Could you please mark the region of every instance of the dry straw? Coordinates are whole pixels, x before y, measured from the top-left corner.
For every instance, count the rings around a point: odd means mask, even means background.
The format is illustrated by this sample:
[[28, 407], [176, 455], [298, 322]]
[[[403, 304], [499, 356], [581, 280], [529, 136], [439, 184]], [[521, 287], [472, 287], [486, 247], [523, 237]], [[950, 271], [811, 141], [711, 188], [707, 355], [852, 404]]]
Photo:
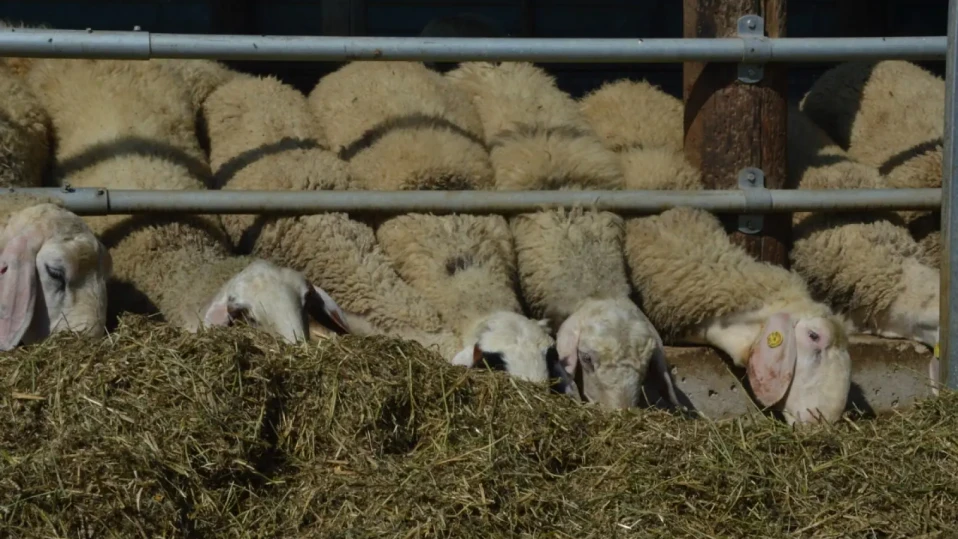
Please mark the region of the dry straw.
[[724, 421], [688, 420], [659, 411], [612, 412], [581, 405], [500, 373], [470, 372], [451, 366], [416, 344], [378, 338], [341, 337], [320, 344], [292, 346], [237, 328], [192, 335], [130, 316], [108, 340], [90, 340], [66, 336], [4, 355], [0, 361], [0, 537], [34, 538], [367, 537], [785, 537], [890, 537], [947, 536], [958, 520], [958, 397], [949, 394], [902, 413], [799, 432], [766, 418]]

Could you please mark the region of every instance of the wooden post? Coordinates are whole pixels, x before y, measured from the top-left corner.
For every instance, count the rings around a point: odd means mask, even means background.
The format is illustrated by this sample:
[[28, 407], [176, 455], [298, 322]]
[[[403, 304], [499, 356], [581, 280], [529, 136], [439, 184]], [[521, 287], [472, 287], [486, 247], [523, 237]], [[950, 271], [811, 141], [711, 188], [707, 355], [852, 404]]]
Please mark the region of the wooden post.
[[[683, 64], [683, 95], [685, 103], [685, 154], [702, 172], [706, 189], [738, 189], [738, 174], [744, 167], [755, 167], [764, 171], [765, 187], [771, 189], [785, 188], [786, 182], [787, 65], [780, 63], [766, 63], [762, 80], [755, 85], [738, 81], [738, 65], [734, 63], [712, 63], [688, 62]], [[737, 37], [737, 21], [742, 16], [749, 14], [763, 16], [766, 37], [785, 37], [786, 0], [684, 0], [684, 36], [690, 38]], [[738, 217], [733, 215], [722, 217], [733, 242], [742, 246], [757, 259], [788, 268], [787, 254], [791, 243], [791, 214], [765, 214], [762, 230], [757, 234], [738, 233]]]

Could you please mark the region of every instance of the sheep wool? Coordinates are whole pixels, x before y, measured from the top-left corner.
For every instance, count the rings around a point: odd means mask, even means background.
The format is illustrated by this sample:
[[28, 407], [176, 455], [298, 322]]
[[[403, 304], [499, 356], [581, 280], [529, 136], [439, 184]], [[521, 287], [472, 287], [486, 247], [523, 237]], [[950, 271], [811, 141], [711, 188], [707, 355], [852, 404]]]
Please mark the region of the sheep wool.
[[[789, 424], [839, 420], [846, 403], [850, 385], [851, 367], [844, 324], [828, 306], [813, 299], [803, 279], [795, 273], [754, 259], [743, 248], [733, 245], [717, 217], [705, 211], [681, 207], [656, 215], [626, 220], [625, 255], [631, 281], [655, 330], [668, 341], [712, 345], [726, 353], [736, 365], [746, 369], [754, 397], [760, 404], [782, 410]], [[606, 135], [611, 144], [637, 151], [634, 163], [640, 168], [650, 149], [670, 152], [676, 172], [687, 166], [674, 144], [679, 124], [676, 106], [671, 109], [671, 143], [656, 133], [651, 125], [642, 123], [643, 105], [664, 99], [659, 90], [646, 84], [617, 83], [589, 96], [581, 105], [588, 111], [597, 131]], [[696, 189], [699, 183], [694, 173], [687, 176], [667, 173], [651, 178], [637, 174], [626, 181], [647, 189]], [[633, 132], [618, 133], [608, 107], [622, 107], [640, 127]], [[669, 108], [653, 104], [661, 110], [647, 112], [654, 117], [669, 116]], [[792, 345], [779, 349], [782, 342], [771, 338], [777, 335]]]
[[40, 187], [49, 162], [50, 147], [49, 142], [50, 119], [38, 98], [20, 78], [4, 65], [0, 65], [0, 91], [4, 97], [0, 106], [0, 187]]
[[[812, 86], [802, 101], [800, 109], [855, 160], [877, 168], [887, 179], [887, 185], [896, 188], [936, 188], [941, 186], [941, 167], [945, 97], [944, 80], [908, 61], [891, 60], [876, 62], [851, 62], [841, 64], [825, 72]], [[922, 259], [928, 264], [938, 268], [940, 261], [940, 212], [906, 212], [898, 212], [906, 220], [913, 235], [923, 247]]]
[[[351, 329], [359, 333], [381, 333], [414, 339], [426, 345], [437, 344], [449, 355], [458, 351], [444, 344], [442, 322], [437, 311], [400, 279], [377, 244], [373, 230], [369, 226], [349, 219], [347, 215], [335, 213], [292, 217], [239, 215], [223, 216], [223, 222], [240, 251], [253, 253], [273, 262], [300, 269], [311, 282], [318, 283], [340, 302], [349, 315]], [[218, 181], [225, 190], [277, 189], [298, 191], [346, 189], [351, 181], [346, 164], [326, 148], [325, 134], [310, 111], [305, 95], [273, 77], [242, 76], [225, 83], [209, 95], [203, 106], [203, 116], [210, 138], [210, 161]]]
[[187, 88], [193, 110], [198, 112], [206, 98], [217, 88], [233, 78], [241, 75], [240, 73], [232, 70], [220, 62], [202, 59], [161, 59], [155, 58], [147, 61], [163, 69], [167, 70], [179, 78]]
[[[6, 67], [15, 75], [22, 78], [31, 68], [36, 58], [30, 57], [1, 57], [0, 64]], [[29, 25], [21, 21], [15, 21], [7, 19], [0, 19], [0, 29], [50, 29], [49, 25], [39, 24], [33, 24]]]
[[533, 316], [549, 320], [551, 326], [557, 328], [588, 299], [628, 297], [631, 292], [622, 251], [624, 243], [624, 223], [621, 217], [608, 212], [598, 212], [576, 209], [569, 211], [561, 210], [520, 215], [510, 221], [517, 254], [519, 282], [526, 302]]
[[488, 189], [493, 185], [493, 174], [488, 155], [482, 140], [482, 125], [467, 96], [444, 80], [440, 75], [415, 62], [360, 62], [348, 64], [321, 79], [309, 96], [309, 104], [325, 132], [332, 149], [349, 162], [350, 172], [357, 183], [366, 189], [440, 190]]
[[419, 291], [436, 307], [443, 319], [460, 335], [466, 334], [471, 324], [480, 316], [497, 311], [521, 312], [521, 307], [515, 293], [515, 255], [513, 241], [506, 220], [499, 216], [452, 215], [444, 216], [408, 214], [385, 221], [377, 231], [377, 238], [387, 257], [394, 263], [397, 273]]
[[636, 190], [697, 190], [702, 188], [700, 171], [687, 160], [683, 154], [684, 140], [683, 122], [684, 108], [682, 101], [664, 92], [659, 88], [644, 81], [619, 80], [606, 84], [580, 99], [580, 109], [605, 146], [617, 154], [621, 164], [626, 188]]
[[[56, 137], [56, 178], [77, 187], [103, 187], [111, 189], [147, 189], [200, 190], [210, 175], [205, 156], [195, 136], [194, 116], [188, 93], [175, 77], [147, 62], [103, 60], [38, 60], [26, 77], [30, 85], [42, 99], [51, 116]], [[251, 277], [243, 293], [256, 289], [268, 294], [271, 269], [259, 260], [232, 256], [232, 247], [218, 220], [209, 216], [113, 215], [86, 219], [114, 257], [114, 277], [110, 291], [114, 311], [161, 313], [168, 322], [194, 331], [202, 325], [204, 307], [220, 300], [226, 310], [226, 297], [219, 298], [235, 280], [241, 268]], [[271, 327], [275, 320], [262, 318], [263, 312], [283, 303], [278, 301], [251, 307], [264, 327]], [[276, 268], [276, 278], [284, 282], [292, 277]]]
[[444, 75], [470, 97], [479, 115], [495, 172], [496, 188], [500, 190], [528, 190], [565, 188], [616, 189], [622, 186], [622, 172], [614, 154], [604, 147], [579, 110], [575, 101], [557, 87], [554, 79], [541, 69], [529, 63], [504, 62], [497, 65], [485, 62], [467, 62]]
[[[804, 277], [815, 296], [849, 317], [859, 331], [878, 335], [925, 340], [938, 337], [923, 336], [913, 328], [895, 326], [902, 318], [937, 327], [938, 297], [937, 293], [938, 271], [923, 264], [920, 259], [922, 250], [909, 233], [902, 218], [893, 212], [871, 212], [867, 215], [800, 212], [793, 216], [794, 245], [790, 254], [794, 270]], [[801, 189], [871, 189], [883, 187], [883, 181], [876, 168], [857, 162], [851, 158], [805, 115], [795, 108], [790, 108], [788, 120], [788, 164], [789, 182]], [[930, 305], [915, 312], [906, 309], [925, 304]], [[890, 313], [905, 313], [906, 317], [890, 316]], [[927, 280], [936, 283], [931, 288]]]
[[549, 377], [549, 353], [554, 345], [545, 320], [534, 321], [524, 316], [516, 293], [514, 244], [506, 220], [500, 216], [451, 215], [444, 216], [410, 214], [387, 220], [377, 229], [377, 239], [399, 275], [430, 302], [439, 312], [446, 327], [460, 339], [460, 350], [453, 355], [444, 356], [453, 364], [478, 367], [484, 359], [492, 368], [502, 367], [515, 377], [535, 382], [545, 382]]

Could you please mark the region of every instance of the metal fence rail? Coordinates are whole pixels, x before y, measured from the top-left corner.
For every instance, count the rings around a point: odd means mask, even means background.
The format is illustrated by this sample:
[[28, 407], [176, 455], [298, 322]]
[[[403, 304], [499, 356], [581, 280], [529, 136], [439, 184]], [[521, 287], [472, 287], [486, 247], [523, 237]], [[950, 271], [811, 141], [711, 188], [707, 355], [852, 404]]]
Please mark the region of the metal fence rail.
[[153, 33], [142, 31], [100, 31], [8, 29], [0, 32], [0, 56], [139, 59], [158, 58], [287, 61], [405, 60], [414, 61], [472, 61], [485, 60], [572, 63], [658, 63], [696, 61], [762, 63], [898, 59], [911, 60], [941, 60], [945, 55], [947, 37], [841, 38], [747, 38], [673, 39], [667, 38], [645, 39], [619, 38], [610, 39], [520, 38], [432, 38], [226, 35]]
[[643, 214], [658, 213], [677, 206], [694, 207], [717, 213], [741, 213], [756, 214], [810, 211], [823, 212], [838, 212], [854, 210], [937, 210], [941, 204], [942, 189], [806, 190], [775, 190], [767, 189], [695, 191], [650, 191], [646, 190], [584, 191], [273, 191], [266, 190], [224, 191], [115, 190], [90, 188], [28, 188], [5, 190], [1, 194], [21, 193], [49, 196], [62, 200], [68, 209], [82, 215], [157, 213], [197, 213], [220, 214], [263, 213], [301, 214], [332, 212], [398, 214], [411, 212], [434, 213], [485, 213], [512, 214], [538, 211], [544, 207], [585, 207], [625, 214]]

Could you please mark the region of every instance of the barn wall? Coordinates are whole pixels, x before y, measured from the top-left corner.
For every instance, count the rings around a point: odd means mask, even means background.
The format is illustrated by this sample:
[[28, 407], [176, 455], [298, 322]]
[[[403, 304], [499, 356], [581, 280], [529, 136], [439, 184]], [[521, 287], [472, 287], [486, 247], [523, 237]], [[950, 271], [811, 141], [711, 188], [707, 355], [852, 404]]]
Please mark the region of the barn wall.
[[[208, 0], [98, 1], [0, 0], [0, 16], [33, 23], [42, 22], [61, 28], [120, 30], [130, 29], [135, 25], [154, 32], [267, 34], [290, 35], [349, 35], [414, 36], [433, 17], [466, 11], [477, 12], [496, 19], [514, 36], [557, 37], [682, 37], [682, 3], [676, 0]], [[849, 35], [944, 35], [948, 2], [941, 0], [789, 0], [788, 5], [788, 35], [792, 37], [833, 37]], [[558, 77], [561, 88], [577, 96], [600, 85], [603, 81], [626, 77], [647, 79], [675, 95], [681, 95], [681, 66], [677, 64], [599, 65], [556, 64], [543, 66]], [[253, 73], [274, 73], [306, 91], [322, 74], [338, 66], [332, 63], [264, 62], [236, 62], [234, 66]], [[790, 96], [796, 100], [827, 65], [793, 64], [790, 69]], [[930, 62], [921, 64], [943, 74], [943, 62]]]

